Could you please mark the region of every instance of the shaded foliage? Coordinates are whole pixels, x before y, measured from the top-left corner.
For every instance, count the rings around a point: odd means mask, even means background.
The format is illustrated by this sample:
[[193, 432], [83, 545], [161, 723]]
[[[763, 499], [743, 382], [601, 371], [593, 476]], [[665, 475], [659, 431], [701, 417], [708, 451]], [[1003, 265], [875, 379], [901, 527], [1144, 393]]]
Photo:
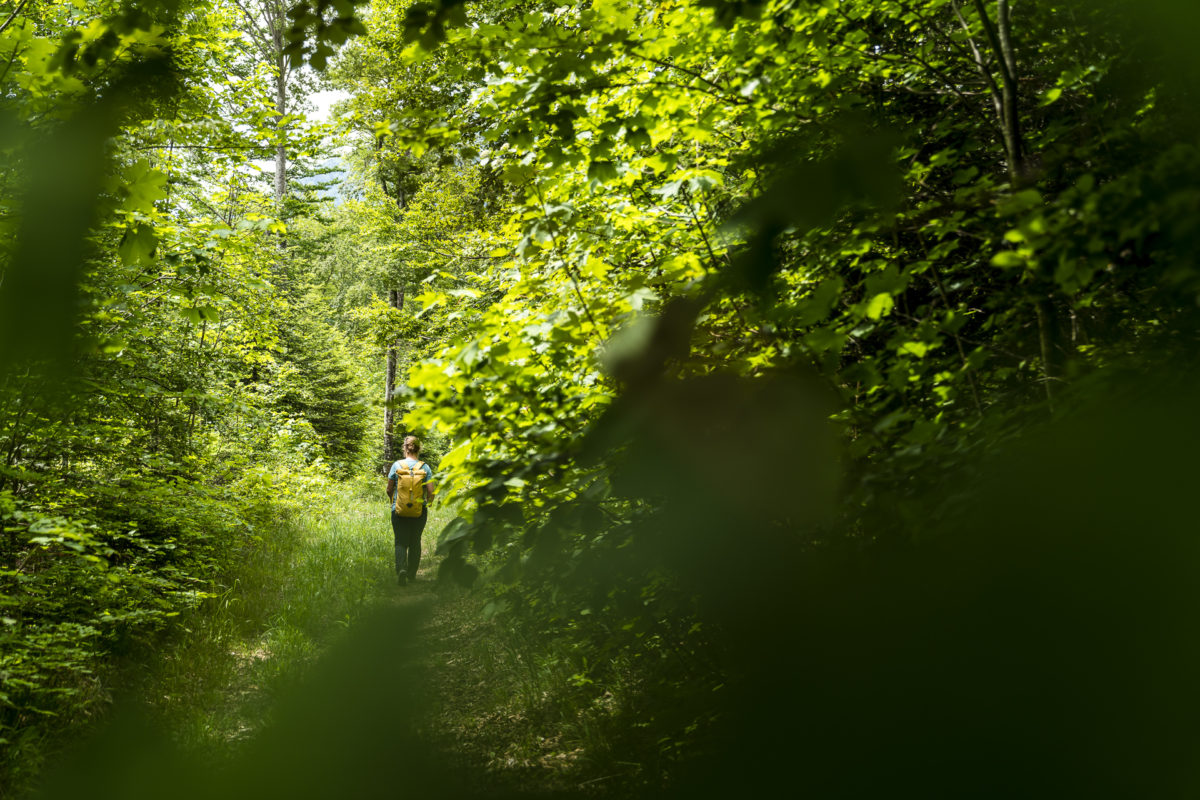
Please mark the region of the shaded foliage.
[[[415, 8], [404, 17], [403, 36], [441, 55], [421, 63], [436, 86], [468, 79], [476, 88], [461, 108], [407, 106], [395, 144], [447, 148], [503, 177], [515, 201], [489, 270], [465, 278], [487, 305], [463, 303], [459, 276], [420, 297], [425, 315], [449, 312], [470, 324], [409, 375], [416, 424], [449, 430], [457, 445], [442, 463], [467, 510], [452, 536], [490, 554], [497, 610], [575, 653], [581, 681], [596, 699], [619, 685], [618, 656], [640, 655], [649, 663], [668, 649], [648, 619], [692, 619], [706, 634], [668, 637], [701, 668], [686, 687], [665, 671], [642, 685], [638, 703], [675, 708], [670, 720], [652, 723], [635, 761], [704, 752], [713, 711], [694, 688], [787, 668], [775, 657], [760, 671], [737, 657], [740, 621], [710, 625], [711, 603], [740, 609], [736, 587], [721, 592], [722, 577], [750, 573], [766, 587], [783, 586], [815, 556], [907, 548], [973, 502], [954, 480], [979, 475], [984, 456], [1052, 417], [1069, 415], [1115, 365], [1171, 363], [1194, 348], [1196, 273], [1191, 259], [1196, 177], [1187, 106], [1162, 99], [1188, 89], [1184, 72], [1154, 71], [1134, 12], [1115, 6], [931, 2], [716, 4], [610, 2], [554, 8], [502, 2], [465, 5], [469, 26], [455, 27], [459, 4]], [[787, 436], [785, 419], [822, 416], [800, 402], [763, 401], [752, 388], [781, 376], [824, 383], [845, 458], [811, 463], [816, 434]], [[839, 511], [814, 518], [789, 512], [805, 487], [824, 498], [844, 467]], [[800, 601], [781, 588], [773, 606], [782, 612]], [[760, 419], [777, 437], [756, 434]], [[750, 628], [775, 643], [777, 632]]]

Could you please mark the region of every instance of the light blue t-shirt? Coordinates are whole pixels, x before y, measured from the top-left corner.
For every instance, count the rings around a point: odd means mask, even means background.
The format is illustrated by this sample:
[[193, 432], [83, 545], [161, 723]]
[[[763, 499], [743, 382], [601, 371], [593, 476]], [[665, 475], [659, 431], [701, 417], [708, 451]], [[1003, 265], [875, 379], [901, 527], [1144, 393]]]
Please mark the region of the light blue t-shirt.
[[[418, 459], [404, 458], [393, 463], [388, 474], [388, 481], [395, 479], [398, 468], [402, 465], [410, 468], [416, 465], [419, 461]], [[421, 462], [426, 475], [426, 482], [431, 484], [433, 480], [433, 473], [431, 468], [427, 463]]]

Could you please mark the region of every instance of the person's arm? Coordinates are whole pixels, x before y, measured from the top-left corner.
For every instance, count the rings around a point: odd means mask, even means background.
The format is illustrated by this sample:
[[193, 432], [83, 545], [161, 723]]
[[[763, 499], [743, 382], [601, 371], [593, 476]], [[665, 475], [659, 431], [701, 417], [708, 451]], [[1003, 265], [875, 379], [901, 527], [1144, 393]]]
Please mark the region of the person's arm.
[[432, 486], [433, 480], [433, 474], [431, 469], [426, 464], [427, 479], [423, 485], [425, 500], [427, 504], [433, 501], [435, 496], [435, 493]]
[[386, 493], [389, 499], [393, 498], [396, 485], [396, 479], [393, 477], [389, 477], [386, 487]]

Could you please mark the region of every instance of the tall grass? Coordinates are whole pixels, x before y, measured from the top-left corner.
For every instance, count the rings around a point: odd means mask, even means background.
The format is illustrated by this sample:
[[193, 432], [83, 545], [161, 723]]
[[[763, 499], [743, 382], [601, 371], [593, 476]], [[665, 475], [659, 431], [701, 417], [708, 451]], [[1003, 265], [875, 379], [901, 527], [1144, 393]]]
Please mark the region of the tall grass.
[[[165, 651], [139, 692], [166, 729], [189, 749], [218, 761], [258, 729], [269, 713], [275, 696], [303, 677], [310, 665], [358, 618], [373, 605], [422, 591], [419, 587], [397, 588], [393, 568], [393, 542], [388, 508], [380, 486], [338, 487], [326, 491], [313, 509], [273, 523], [231, 569], [224, 592], [194, 613], [185, 626], [186, 636]], [[421, 578], [429, 582], [435, 571], [434, 542], [450, 514], [434, 506], [425, 534]]]

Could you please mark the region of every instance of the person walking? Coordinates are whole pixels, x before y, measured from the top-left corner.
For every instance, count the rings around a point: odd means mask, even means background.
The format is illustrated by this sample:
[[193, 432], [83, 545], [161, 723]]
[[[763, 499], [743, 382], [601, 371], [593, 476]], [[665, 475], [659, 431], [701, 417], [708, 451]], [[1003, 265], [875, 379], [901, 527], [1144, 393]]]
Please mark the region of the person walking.
[[391, 503], [391, 522], [394, 535], [395, 555], [395, 567], [398, 585], [405, 586], [409, 580], [415, 581], [422, 551], [421, 539], [428, 517], [428, 505], [434, 498], [432, 469], [420, 459], [421, 443], [416, 436], [408, 435], [403, 442], [403, 457], [392, 464], [388, 476], [386, 491]]

